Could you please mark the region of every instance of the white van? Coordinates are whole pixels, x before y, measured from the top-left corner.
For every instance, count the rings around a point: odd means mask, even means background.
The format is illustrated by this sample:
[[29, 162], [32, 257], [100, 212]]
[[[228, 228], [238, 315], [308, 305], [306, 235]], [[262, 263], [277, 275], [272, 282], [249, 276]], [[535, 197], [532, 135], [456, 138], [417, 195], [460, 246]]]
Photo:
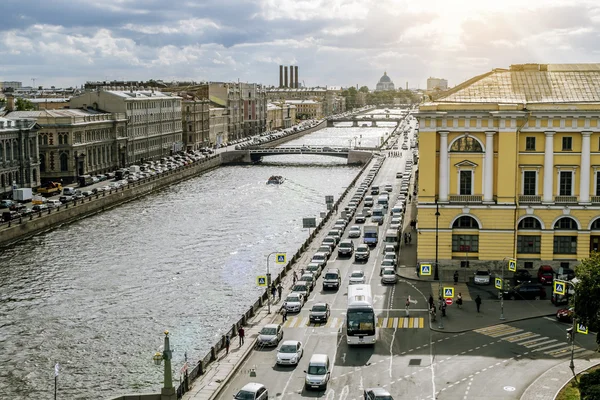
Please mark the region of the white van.
[[305, 389], [326, 389], [331, 373], [331, 367], [328, 355], [324, 354], [314, 354], [309, 361], [308, 368], [305, 372], [306, 373], [305, 380]]
[[57, 208], [61, 206], [62, 204], [59, 200], [55, 199], [49, 199], [46, 204], [48, 207], [49, 208]]
[[392, 245], [397, 249], [399, 244], [399, 240], [400, 232], [396, 229], [388, 229], [385, 234], [384, 243], [386, 245]]
[[62, 193], [63, 195], [67, 195], [72, 196], [75, 194], [75, 188], [71, 187], [64, 187]]
[[379, 196], [377, 201], [377, 205], [385, 209], [387, 209], [388, 208], [389, 196], [388, 196], [383, 195]]

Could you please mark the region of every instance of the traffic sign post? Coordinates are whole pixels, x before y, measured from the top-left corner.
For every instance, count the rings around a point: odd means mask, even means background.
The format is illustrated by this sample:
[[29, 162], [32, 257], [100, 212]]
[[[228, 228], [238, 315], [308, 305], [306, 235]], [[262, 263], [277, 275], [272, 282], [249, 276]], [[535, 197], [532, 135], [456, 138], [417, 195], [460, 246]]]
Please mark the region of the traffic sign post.
[[256, 277], [256, 285], [259, 287], [267, 287], [268, 285], [267, 280], [267, 276], [265, 275], [261, 275]]
[[431, 264], [421, 264], [420, 271], [420, 275], [423, 276], [430, 276], [431, 274]]
[[268, 314], [272, 313], [271, 312], [271, 306], [270, 308], [271, 302], [270, 296], [271, 282], [271, 276], [269, 268], [269, 259], [271, 255], [276, 255], [276, 264], [285, 264], [286, 260], [286, 252], [273, 252], [267, 255], [267, 263], [266, 261], [267, 271], [266, 277], [267, 283], [267, 294]]
[[445, 287], [444, 286], [443, 291], [444, 298], [453, 298], [454, 296], [454, 288], [452, 287]]
[[563, 295], [563, 297], [566, 293], [566, 283], [562, 281], [556, 280], [555, 279], [553, 286], [554, 286], [553, 291], [553, 293], [559, 295]]
[[452, 305], [453, 303], [453, 299], [451, 298], [447, 298], [446, 297], [445, 302], [448, 305]]
[[509, 271], [514, 272], [516, 272], [516, 260], [514, 259], [509, 259], [508, 262], [508, 267]]
[[500, 290], [504, 289], [503, 288], [503, 280], [500, 278], [495, 278], [495, 287]]
[[276, 263], [279, 264], [286, 264], [286, 254], [284, 253], [278, 253], [276, 256]]
[[577, 332], [583, 334], [588, 334], [588, 329], [585, 325], [577, 323]]

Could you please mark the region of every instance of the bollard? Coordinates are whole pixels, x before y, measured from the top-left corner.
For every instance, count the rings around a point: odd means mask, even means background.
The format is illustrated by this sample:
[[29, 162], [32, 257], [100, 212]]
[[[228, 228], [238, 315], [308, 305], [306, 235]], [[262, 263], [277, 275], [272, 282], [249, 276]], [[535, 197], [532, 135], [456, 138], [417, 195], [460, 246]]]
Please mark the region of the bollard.
[[212, 361], [216, 360], [217, 356], [216, 355], [217, 353], [216, 348], [217, 347], [213, 346], [211, 348], [211, 361]]

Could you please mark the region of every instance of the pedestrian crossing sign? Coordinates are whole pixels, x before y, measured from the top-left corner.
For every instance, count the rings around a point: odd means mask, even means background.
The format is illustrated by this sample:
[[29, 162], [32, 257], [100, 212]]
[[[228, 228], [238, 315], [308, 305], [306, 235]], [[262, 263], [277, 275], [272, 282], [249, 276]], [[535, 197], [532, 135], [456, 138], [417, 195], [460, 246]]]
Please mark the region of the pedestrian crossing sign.
[[502, 287], [503, 283], [501, 278], [495, 278], [495, 287], [500, 290], [502, 289]]
[[514, 259], [509, 259], [508, 263], [508, 267], [509, 271], [514, 272], [516, 271], [516, 260]]
[[431, 274], [431, 264], [421, 264], [421, 269], [420, 274], [423, 276], [430, 276]]
[[444, 287], [444, 297], [447, 298], [453, 298], [454, 296], [454, 288], [452, 287]]
[[577, 332], [583, 334], [588, 334], [588, 329], [585, 325], [581, 324], [577, 324]]
[[277, 253], [276, 256], [276, 263], [279, 264], [285, 264], [286, 262], [286, 254], [284, 253]]
[[267, 277], [263, 275], [259, 276], [257, 276], [256, 281], [258, 287], [265, 287], [268, 285], [267, 282]]
[[556, 280], [555, 282], [554, 280], [554, 291], [553, 289], [554, 294], [563, 295], [565, 295], [565, 289], [566, 287], [565, 282]]

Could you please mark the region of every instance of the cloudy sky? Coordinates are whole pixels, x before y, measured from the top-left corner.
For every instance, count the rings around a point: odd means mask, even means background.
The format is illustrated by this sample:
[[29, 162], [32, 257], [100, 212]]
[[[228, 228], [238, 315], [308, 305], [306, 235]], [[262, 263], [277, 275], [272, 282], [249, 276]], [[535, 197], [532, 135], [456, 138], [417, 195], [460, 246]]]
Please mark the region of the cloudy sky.
[[424, 87], [428, 76], [447, 78], [451, 86], [494, 68], [503, 68], [515, 63], [536, 62], [548, 63], [595, 62], [600, 61], [600, 0], [262, 0], [105, 0], [101, 1], [63, 0], [0, 0], [0, 80], [16, 80], [30, 86], [34, 77], [36, 85], [75, 86], [90, 80], [120, 79], [135, 80], [151, 79], [176, 80], [248, 81], [272, 85], [278, 84], [278, 65], [298, 64], [300, 78], [307, 86], [324, 85], [366, 85], [373, 88], [385, 70], [398, 86]]

